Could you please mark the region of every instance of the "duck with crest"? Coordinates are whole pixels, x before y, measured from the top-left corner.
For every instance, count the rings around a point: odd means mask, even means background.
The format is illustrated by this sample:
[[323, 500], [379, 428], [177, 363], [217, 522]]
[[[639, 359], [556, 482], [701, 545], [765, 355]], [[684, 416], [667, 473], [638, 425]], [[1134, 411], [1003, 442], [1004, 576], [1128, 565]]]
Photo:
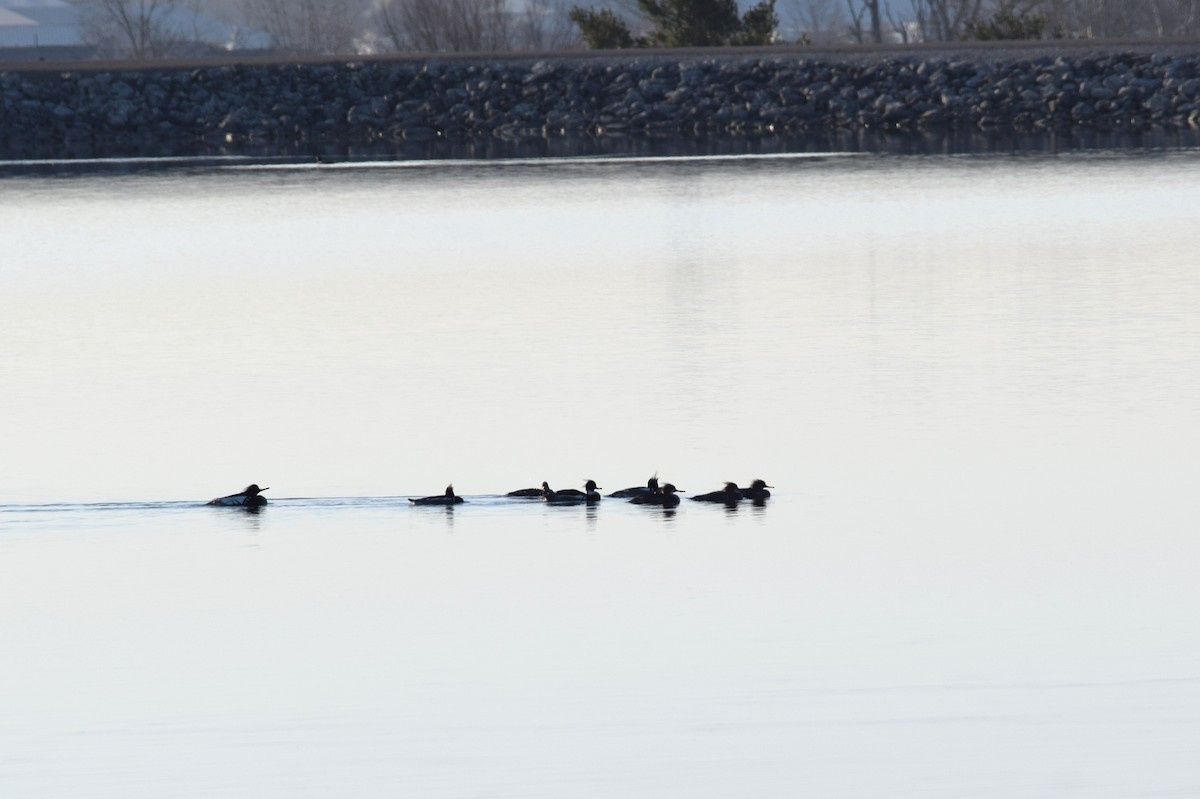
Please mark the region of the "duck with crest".
[[631, 498], [646, 495], [652, 495], [658, 492], [659, 488], [659, 482], [656, 474], [648, 479], [645, 486], [636, 486], [616, 491], [608, 495], [611, 498]]
[[737, 505], [743, 498], [743, 490], [738, 487], [736, 483], [732, 482], [726, 482], [723, 490], [711, 492], [704, 494], [688, 497], [694, 501], [717, 503], [723, 503], [727, 505]]
[[261, 492], [270, 488], [261, 488], [256, 484], [251, 484], [240, 492], [211, 500], [206, 504], [218, 506], [232, 506], [254, 508], [265, 506], [267, 502], [266, 498], [261, 496]]
[[510, 497], [535, 499], [544, 497], [548, 493], [552, 493], [547, 481], [543, 481], [540, 488], [531, 488], [521, 489], [509, 492], [505, 496]]
[[768, 489], [773, 487], [766, 484], [764, 480], [755, 479], [749, 488], [740, 489], [743, 498], [751, 500], [757, 503], [762, 503], [772, 495]]
[[666, 483], [661, 485], [655, 493], [638, 495], [630, 499], [631, 504], [639, 504], [661, 506], [665, 508], [672, 508], [678, 506], [680, 502], [680, 499], [676, 492], [680, 491], [671, 483]]
[[409, 498], [409, 501], [418, 505], [453, 505], [463, 503], [464, 499], [454, 493], [453, 485], [448, 485], [443, 495], [436, 495], [419, 498]]
[[543, 499], [547, 502], [553, 504], [594, 504], [602, 499], [598, 487], [594, 480], [589, 479], [585, 482], [583, 491], [576, 489], [565, 489], [561, 491], [551, 491], [547, 488], [547, 493], [543, 494]]

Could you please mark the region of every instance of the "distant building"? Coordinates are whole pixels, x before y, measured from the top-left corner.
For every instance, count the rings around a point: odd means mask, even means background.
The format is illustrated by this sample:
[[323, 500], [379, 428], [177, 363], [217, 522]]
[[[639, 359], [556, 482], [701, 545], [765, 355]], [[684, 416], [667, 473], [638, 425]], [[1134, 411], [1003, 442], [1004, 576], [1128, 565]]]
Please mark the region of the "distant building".
[[92, 50], [84, 41], [78, 8], [62, 0], [0, 0], [0, 59], [20, 59], [88, 57]]
[[[119, 56], [119, 37], [93, 26], [89, 37], [80, 6], [62, 0], [0, 0], [0, 61], [76, 59], [103, 56]], [[173, 55], [201, 55], [234, 51], [262, 51], [271, 47], [270, 36], [260, 31], [241, 27], [183, 5], [158, 6], [155, 24], [170, 40], [167, 50]]]

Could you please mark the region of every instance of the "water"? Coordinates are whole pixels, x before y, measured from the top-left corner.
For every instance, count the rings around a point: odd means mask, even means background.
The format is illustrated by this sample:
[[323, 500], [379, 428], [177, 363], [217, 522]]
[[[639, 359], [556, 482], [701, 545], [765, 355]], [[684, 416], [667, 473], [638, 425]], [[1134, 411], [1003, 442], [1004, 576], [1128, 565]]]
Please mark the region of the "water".
[[[1188, 151], [1016, 157], [795, 157], [261, 166], [245, 163], [5, 177], [0, 183], [0, 381], [0, 793], [16, 796], [550, 796], [1109, 797], [1195, 795], [1200, 789], [1200, 699], [1195, 482], [1200, 348], [1194, 245], [1200, 157]], [[762, 476], [777, 487], [768, 507], [728, 510], [686, 502], [673, 514], [605, 499], [599, 508], [555, 508], [499, 496], [546, 480], [561, 488], [595, 477], [607, 491], [643, 482], [654, 472], [694, 494]], [[200, 504], [252, 482], [270, 486], [271, 505], [258, 515]], [[470, 502], [453, 509], [412, 507], [406, 497], [440, 492], [450, 480]]]

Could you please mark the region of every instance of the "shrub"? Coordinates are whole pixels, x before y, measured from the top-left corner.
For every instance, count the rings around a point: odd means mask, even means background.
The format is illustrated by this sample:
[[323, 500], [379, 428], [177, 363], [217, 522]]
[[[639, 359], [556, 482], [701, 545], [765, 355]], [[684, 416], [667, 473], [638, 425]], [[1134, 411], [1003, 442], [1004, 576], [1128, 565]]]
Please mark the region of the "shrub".
[[987, 20], [969, 22], [965, 27], [964, 39], [989, 40], [1020, 40], [1041, 39], [1047, 22], [1046, 15], [1033, 13], [1015, 13], [1011, 11], [1000, 11]]

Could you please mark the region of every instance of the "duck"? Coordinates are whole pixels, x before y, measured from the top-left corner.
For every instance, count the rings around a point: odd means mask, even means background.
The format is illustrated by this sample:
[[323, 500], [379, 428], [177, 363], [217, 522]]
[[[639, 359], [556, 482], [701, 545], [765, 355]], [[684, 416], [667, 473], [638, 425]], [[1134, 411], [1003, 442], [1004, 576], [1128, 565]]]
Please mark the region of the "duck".
[[599, 498], [598, 492], [599, 488], [594, 480], [589, 479], [585, 482], [583, 491], [574, 488], [566, 489], [556, 492], [552, 492], [557, 495], [588, 496], [595, 493], [598, 500]]
[[659, 483], [656, 474], [649, 478], [645, 486], [637, 486], [616, 491], [608, 495], [611, 498], [629, 498], [657, 493], [659, 489]]
[[577, 489], [565, 489], [561, 491], [550, 491], [547, 486], [547, 492], [543, 494], [543, 499], [553, 504], [594, 504], [602, 499], [595, 481], [589, 479], [584, 485], [584, 492]]
[[690, 500], [696, 501], [718, 503], [723, 503], [727, 505], [733, 505], [739, 503], [743, 498], [743, 490], [738, 487], [736, 483], [732, 482], [726, 482], [723, 490], [689, 497]]
[[261, 492], [270, 488], [261, 488], [256, 484], [250, 484], [241, 492], [213, 499], [205, 504], [217, 506], [260, 507], [267, 505], [266, 497], [261, 496]]
[[448, 485], [443, 495], [436, 495], [419, 498], [409, 498], [410, 502], [420, 505], [450, 505], [459, 504], [465, 502], [464, 498], [455, 494], [452, 484]]
[[543, 481], [540, 488], [531, 488], [521, 489], [509, 492], [505, 496], [510, 497], [533, 498], [539, 498], [548, 493], [552, 493], [550, 488], [547, 482]]
[[634, 504], [644, 504], [661, 506], [667, 508], [672, 508], [679, 505], [681, 499], [677, 495], [678, 490], [672, 483], [664, 483], [654, 494], [645, 494], [632, 497], [629, 501]]
[[771, 493], [768, 489], [773, 487], [767, 485], [764, 480], [755, 479], [749, 488], [741, 489], [741, 494], [743, 498], [752, 500], [758, 502], [762, 502], [770, 497]]

